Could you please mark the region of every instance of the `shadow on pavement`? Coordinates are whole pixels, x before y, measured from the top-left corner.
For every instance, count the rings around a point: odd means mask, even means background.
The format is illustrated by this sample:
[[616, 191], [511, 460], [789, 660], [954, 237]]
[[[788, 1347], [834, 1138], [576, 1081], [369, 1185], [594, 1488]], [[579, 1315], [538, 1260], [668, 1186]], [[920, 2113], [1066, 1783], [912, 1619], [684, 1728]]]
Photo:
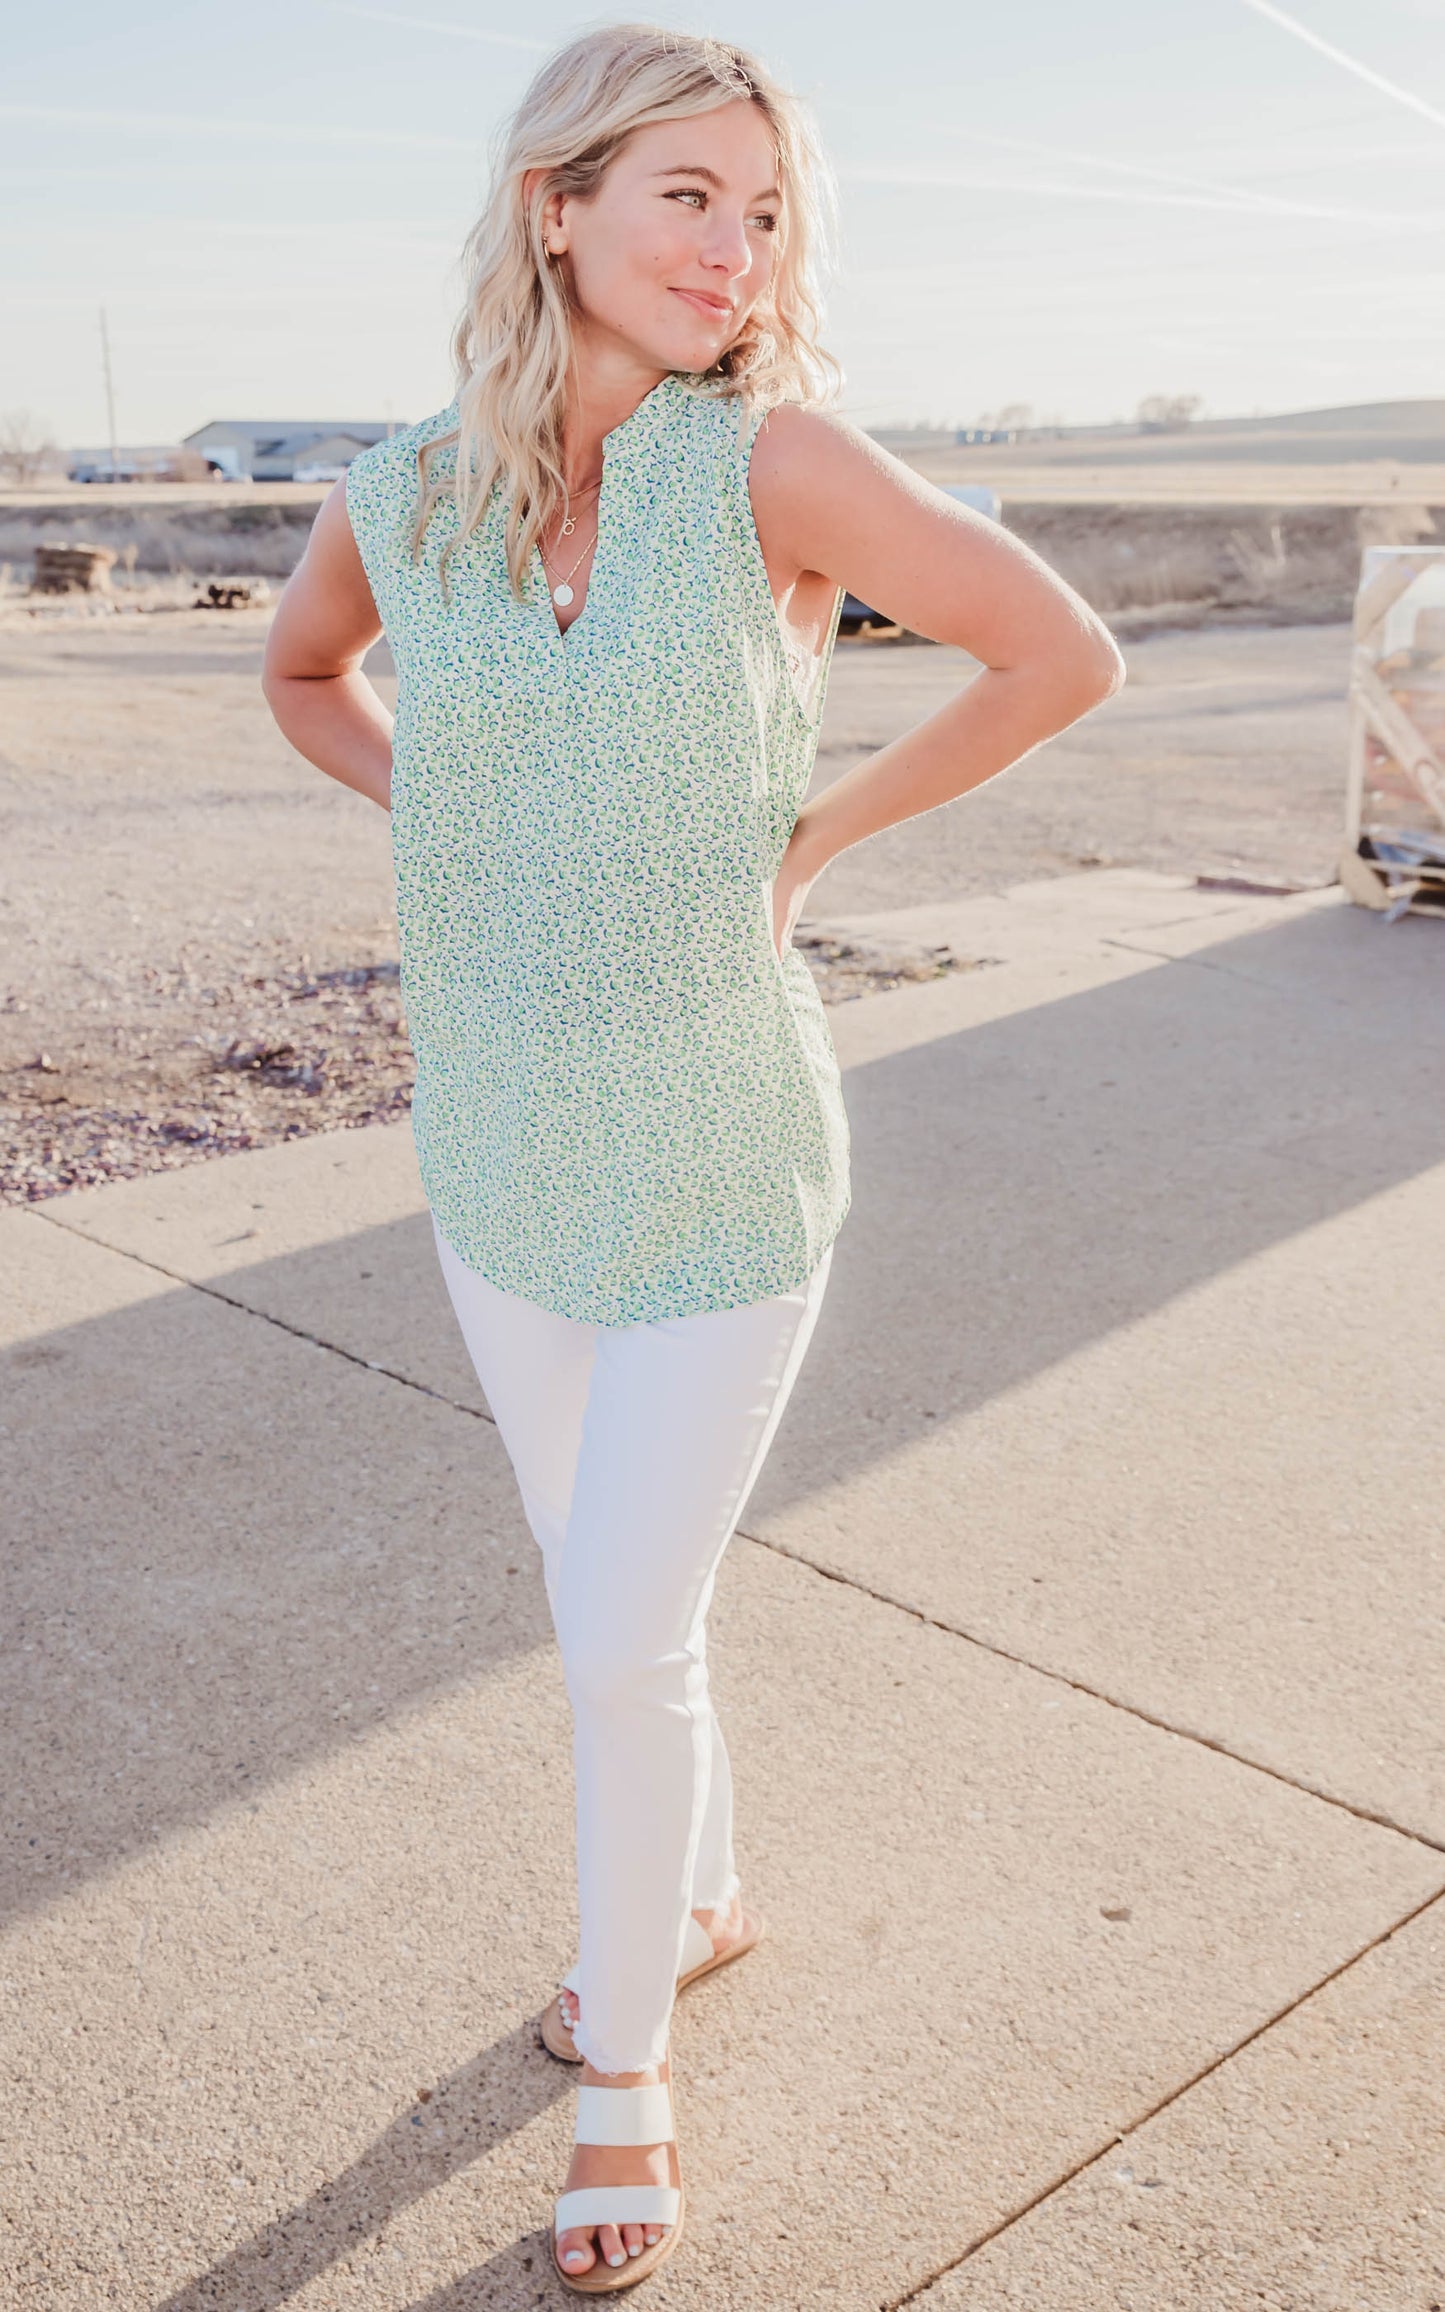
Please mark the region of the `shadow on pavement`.
[[1445, 1008], [1437, 995], [1445, 954], [1438, 926], [1410, 918], [1389, 928], [1351, 908], [1321, 908], [1140, 973], [850, 1069], [844, 1082], [853, 1135], [854, 1194], [813, 1345], [749, 1517], [752, 1521], [909, 1444], [1197, 1286], [1445, 1160], [1445, 1105], [1429, 1088], [1445, 1074]]
[[[12, 1439], [9, 1704], [19, 1827], [0, 1897], [12, 1913], [240, 1798], [367, 1725], [548, 1640], [545, 1604], [508, 1464], [491, 1427], [214, 1299], [180, 1288], [28, 1343], [7, 1359]], [[744, 1525], [858, 1470], [1208, 1278], [1445, 1158], [1445, 1109], [1424, 1088], [1445, 1054], [1437, 926], [1325, 909], [849, 1071], [856, 1190], [813, 1348]], [[229, 1273], [216, 1286], [446, 1396], [460, 1367], [423, 1216]]]
[[[0, 1874], [0, 1905], [7, 1916], [43, 1905], [84, 1877], [253, 1796], [291, 1771], [444, 1689], [470, 1683], [551, 1634], [535, 1552], [495, 1430], [202, 1294], [176, 1287], [25, 1344], [4, 1359], [8, 1456], [4, 1704], [12, 1833]], [[115, 1269], [113, 1256], [82, 1249], [82, 1261]]]
[[[427, 2196], [571, 2091], [574, 2077], [538, 2047], [530, 2027], [514, 2032], [439, 2085], [426, 2106], [398, 2117], [355, 2163], [183, 2287], [159, 2301], [153, 2312], [271, 2312], [409, 2207]], [[550, 2250], [545, 2234], [514, 2241], [485, 2267], [425, 2301], [434, 2308], [529, 2301], [529, 2273], [541, 2294], [550, 2276]], [[490, 2280], [502, 2281], [506, 2294], [477, 2293]]]

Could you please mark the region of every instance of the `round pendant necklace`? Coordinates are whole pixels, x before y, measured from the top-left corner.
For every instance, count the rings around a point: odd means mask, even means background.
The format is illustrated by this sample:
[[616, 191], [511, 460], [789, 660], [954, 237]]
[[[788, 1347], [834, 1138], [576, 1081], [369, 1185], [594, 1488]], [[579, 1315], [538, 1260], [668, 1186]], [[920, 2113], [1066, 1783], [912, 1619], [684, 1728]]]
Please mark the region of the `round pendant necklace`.
[[[594, 530], [594, 537], [585, 544], [572, 566], [551, 589], [551, 599], [560, 607], [568, 607], [576, 597], [570, 581], [596, 541], [597, 534]], [[558, 538], [574, 535], [576, 527], [576, 517], [572, 509], [571, 496], [564, 498], [565, 507], [564, 518], [559, 529]], [[601, 476], [598, 481], [579, 494], [584, 499], [601, 489]], [[542, 558], [546, 569], [555, 572], [555, 566], [542, 547]]]
[[[595, 543], [595, 538], [587, 541], [571, 568], [551, 587], [551, 598], [555, 604], [565, 607], [574, 600], [574, 590], [570, 581]], [[555, 569], [544, 551], [542, 556], [545, 566], [550, 570]]]
[[[551, 599], [559, 606], [566, 607], [575, 599], [574, 590], [570, 582], [588, 553], [596, 543], [597, 532], [592, 539], [587, 540], [570, 569], [559, 577], [551, 589]], [[555, 573], [555, 567], [543, 548], [542, 557], [546, 569]]]

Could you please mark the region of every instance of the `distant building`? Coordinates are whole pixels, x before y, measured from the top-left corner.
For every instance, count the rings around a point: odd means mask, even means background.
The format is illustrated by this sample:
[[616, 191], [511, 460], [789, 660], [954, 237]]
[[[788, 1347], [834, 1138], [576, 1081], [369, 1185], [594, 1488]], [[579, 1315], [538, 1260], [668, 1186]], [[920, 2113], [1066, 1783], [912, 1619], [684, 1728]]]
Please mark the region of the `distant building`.
[[208, 456], [229, 451], [244, 475], [255, 481], [291, 480], [297, 477], [297, 468], [323, 468], [333, 474], [342, 472], [359, 452], [399, 430], [396, 422], [306, 421], [221, 421], [212, 421], [185, 438], [187, 447]]
[[369, 445], [358, 433], [349, 430], [327, 434], [298, 451], [292, 477], [299, 481], [329, 481], [338, 479], [360, 451]]
[[113, 460], [110, 448], [76, 448], [67, 454], [66, 469], [69, 480], [84, 483], [140, 482], [205, 482], [212, 474], [212, 465], [205, 455], [177, 443], [116, 449]]

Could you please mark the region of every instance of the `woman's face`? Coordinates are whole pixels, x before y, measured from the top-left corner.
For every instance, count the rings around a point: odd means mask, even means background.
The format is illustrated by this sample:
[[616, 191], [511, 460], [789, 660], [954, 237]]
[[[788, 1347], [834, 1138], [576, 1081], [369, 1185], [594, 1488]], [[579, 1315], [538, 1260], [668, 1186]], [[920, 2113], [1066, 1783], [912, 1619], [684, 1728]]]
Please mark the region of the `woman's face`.
[[550, 244], [565, 253], [578, 334], [596, 355], [612, 350], [652, 371], [708, 371], [734, 341], [771, 280], [781, 208], [777, 158], [769, 125], [759, 106], [742, 98], [700, 115], [637, 129], [608, 168], [591, 199], [562, 198], [544, 219]]

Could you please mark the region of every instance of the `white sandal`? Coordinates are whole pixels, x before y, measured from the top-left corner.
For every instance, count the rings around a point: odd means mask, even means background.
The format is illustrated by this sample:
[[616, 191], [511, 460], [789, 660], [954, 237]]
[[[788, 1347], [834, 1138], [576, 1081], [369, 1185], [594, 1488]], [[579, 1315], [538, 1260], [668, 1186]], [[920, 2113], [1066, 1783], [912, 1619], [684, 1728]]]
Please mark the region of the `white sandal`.
[[[721, 1953], [715, 1951], [710, 1934], [691, 1913], [688, 1918], [677, 1985], [678, 1991], [717, 1969], [749, 1953], [762, 1938], [764, 1930], [762, 1919], [744, 1909], [744, 1933]], [[554, 1996], [540, 2018], [540, 2037], [547, 2051], [563, 2062], [579, 2063], [583, 2060], [561, 2011], [560, 1996]], [[577, 1996], [579, 1992], [579, 1970], [575, 1965], [562, 1977], [561, 1988]]]
[[[684, 2197], [681, 2186], [648, 2184], [587, 2187], [566, 2192], [555, 2203], [551, 2245], [556, 2274], [575, 2293], [613, 2292], [632, 2286], [654, 2272], [676, 2246], [683, 2225]], [[643, 2146], [676, 2142], [669, 2083], [628, 2088], [610, 2088], [584, 2085], [579, 2089], [574, 2141], [584, 2144]], [[668, 2226], [661, 2239], [621, 2266], [609, 2266], [595, 2247], [595, 2263], [579, 2276], [568, 2272], [559, 2255], [559, 2239], [566, 2231], [626, 2224]]]

